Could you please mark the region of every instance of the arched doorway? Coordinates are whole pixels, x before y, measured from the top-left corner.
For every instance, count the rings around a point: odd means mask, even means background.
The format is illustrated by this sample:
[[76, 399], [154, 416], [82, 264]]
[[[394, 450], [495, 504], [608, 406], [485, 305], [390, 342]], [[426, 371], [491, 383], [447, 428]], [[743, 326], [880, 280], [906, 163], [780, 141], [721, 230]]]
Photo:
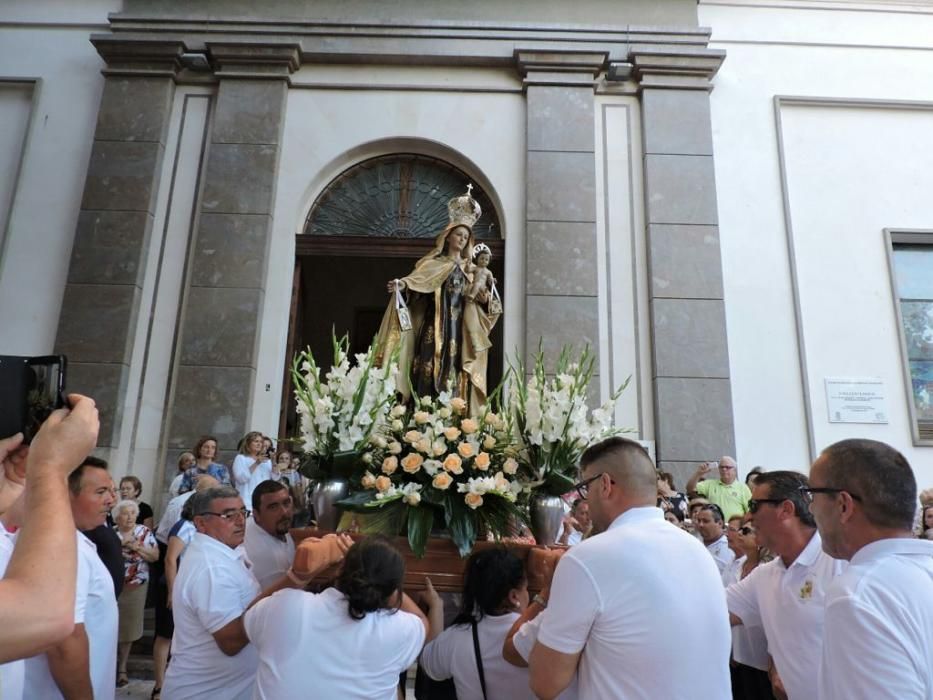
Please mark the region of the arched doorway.
[[[415, 261], [430, 249], [434, 236], [448, 224], [447, 201], [465, 192], [468, 183], [473, 184], [472, 194], [484, 211], [474, 228], [474, 235], [489, 246], [494, 256], [490, 267], [498, 282], [500, 293], [505, 293], [503, 244], [499, 214], [488, 194], [465, 172], [443, 160], [427, 156], [403, 153], [370, 158], [347, 169], [324, 188], [311, 207], [303, 232], [297, 236], [285, 379], [279, 436], [295, 435], [295, 413], [289, 370], [295, 352], [308, 346], [325, 369], [332, 355], [331, 334], [349, 334], [351, 353], [364, 352], [376, 333], [388, 301], [384, 282], [409, 273]], [[493, 332], [489, 360], [489, 387], [497, 386], [503, 374], [503, 322], [498, 323]]]

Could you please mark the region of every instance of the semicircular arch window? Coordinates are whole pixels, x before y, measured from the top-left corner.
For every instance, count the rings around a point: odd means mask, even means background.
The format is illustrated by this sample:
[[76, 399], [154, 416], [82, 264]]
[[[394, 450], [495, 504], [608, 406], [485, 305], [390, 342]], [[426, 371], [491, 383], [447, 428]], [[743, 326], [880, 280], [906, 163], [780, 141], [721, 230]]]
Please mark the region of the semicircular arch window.
[[447, 203], [451, 198], [464, 194], [468, 184], [473, 183], [472, 195], [482, 207], [482, 215], [473, 228], [476, 239], [494, 239], [502, 237], [499, 217], [488, 195], [463, 171], [440, 159], [412, 154], [394, 154], [374, 158], [358, 163], [342, 173], [324, 189], [313, 204], [304, 229], [305, 234], [336, 236], [363, 236], [409, 238], [431, 238], [448, 225]]

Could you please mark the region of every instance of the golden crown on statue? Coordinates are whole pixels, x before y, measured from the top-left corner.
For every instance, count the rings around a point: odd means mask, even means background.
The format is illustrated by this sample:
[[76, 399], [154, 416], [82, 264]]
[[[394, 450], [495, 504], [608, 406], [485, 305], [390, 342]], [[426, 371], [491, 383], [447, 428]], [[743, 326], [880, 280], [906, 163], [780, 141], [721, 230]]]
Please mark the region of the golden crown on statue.
[[472, 188], [472, 184], [468, 184], [466, 194], [450, 199], [448, 205], [449, 221], [450, 225], [465, 225], [471, 228], [479, 218], [482, 212], [480, 205], [471, 195]]

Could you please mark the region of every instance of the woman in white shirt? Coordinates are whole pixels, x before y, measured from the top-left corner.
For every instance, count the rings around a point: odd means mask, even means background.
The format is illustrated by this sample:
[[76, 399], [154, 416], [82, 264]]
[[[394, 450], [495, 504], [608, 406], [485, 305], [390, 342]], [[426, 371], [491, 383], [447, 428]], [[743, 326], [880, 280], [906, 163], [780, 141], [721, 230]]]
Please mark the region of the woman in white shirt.
[[[430, 639], [422, 654], [421, 664], [425, 672], [435, 680], [454, 679], [458, 700], [517, 700], [535, 697], [530, 689], [527, 669], [510, 665], [503, 657], [503, 645], [510, 628], [528, 604], [527, 582], [522, 561], [505, 548], [493, 548], [474, 553], [468, 560], [464, 583], [462, 607], [452, 626], [442, 631], [442, 604], [439, 596], [430, 587], [426, 596], [431, 624]], [[479, 660], [475, 652], [474, 638], [478, 642]], [[482, 666], [482, 682], [479, 670]]]
[[259, 483], [272, 478], [272, 463], [263, 452], [263, 437], [262, 433], [254, 431], [246, 434], [240, 445], [240, 453], [236, 457], [232, 466], [234, 484], [244, 503], [248, 505], [252, 503], [252, 492]]
[[428, 625], [427, 619], [414, 602], [401, 590], [404, 574], [404, 559], [385, 537], [373, 536], [357, 543], [348, 550], [335, 586], [317, 594], [295, 589], [282, 590], [256, 603], [244, 616], [245, 632], [260, 656], [253, 699], [304, 700], [308, 698], [333, 698], [343, 700], [396, 700], [399, 677], [414, 661], [423, 647]]

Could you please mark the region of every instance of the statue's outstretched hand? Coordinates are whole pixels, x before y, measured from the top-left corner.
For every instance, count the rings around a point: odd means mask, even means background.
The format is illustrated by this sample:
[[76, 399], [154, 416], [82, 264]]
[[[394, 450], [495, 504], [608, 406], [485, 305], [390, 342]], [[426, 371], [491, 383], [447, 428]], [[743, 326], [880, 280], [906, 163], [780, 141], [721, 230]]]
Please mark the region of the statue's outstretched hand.
[[404, 291], [407, 285], [403, 280], [396, 279], [390, 280], [387, 284], [387, 291], [390, 293], [396, 292], [396, 288], [400, 291]]

